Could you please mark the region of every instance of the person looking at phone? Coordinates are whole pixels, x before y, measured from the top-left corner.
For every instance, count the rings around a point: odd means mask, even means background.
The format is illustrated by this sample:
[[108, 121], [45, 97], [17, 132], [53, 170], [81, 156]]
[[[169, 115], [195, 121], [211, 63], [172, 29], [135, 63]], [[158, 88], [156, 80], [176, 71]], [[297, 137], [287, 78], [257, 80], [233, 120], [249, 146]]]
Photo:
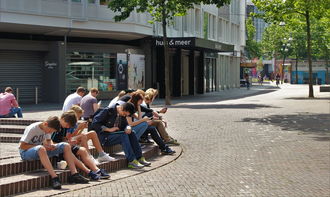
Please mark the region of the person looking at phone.
[[94, 113], [100, 108], [101, 103], [98, 103], [96, 98], [99, 93], [98, 89], [96, 88], [91, 88], [88, 94], [83, 97], [80, 105], [83, 110], [83, 114], [82, 116], [84, 120], [90, 120], [91, 123], [90, 117], [91, 118]]
[[142, 151], [140, 146], [138, 140], [136, 133], [143, 133], [146, 129], [148, 127], [147, 123], [143, 123], [138, 127], [133, 128], [127, 124], [127, 117], [132, 117], [135, 112], [135, 108], [133, 104], [129, 102], [122, 102], [121, 104], [117, 103], [111, 107], [107, 107], [102, 110], [94, 116], [93, 121], [91, 125], [92, 129], [96, 131], [102, 145], [103, 146], [110, 146], [118, 144], [122, 145], [125, 155], [125, 156], [128, 161], [128, 167], [133, 169], [140, 168], [145, 166], [149, 166], [151, 163], [147, 161], [142, 155]]
[[60, 154], [63, 154], [71, 172], [71, 176], [69, 178], [70, 182], [79, 183], [87, 183], [88, 181], [85, 177], [81, 176], [77, 171], [74, 161], [75, 156], [71, 153], [71, 146], [67, 143], [64, 142], [55, 144], [53, 142], [51, 139], [51, 134], [56, 131], [60, 129], [60, 122], [57, 116], [53, 116], [42, 122], [36, 122], [26, 127], [23, 135], [20, 140], [19, 149], [20, 155], [23, 160], [39, 160], [49, 173], [51, 177], [51, 184], [54, 189], [61, 189], [61, 183], [59, 178], [55, 172], [50, 161], [49, 157], [56, 156]]
[[[87, 128], [87, 122], [85, 121], [78, 122], [80, 121], [78, 121], [75, 127], [68, 129], [66, 133], [66, 138], [69, 139], [74, 139], [77, 143], [79, 145], [85, 148], [89, 154], [94, 163], [98, 165], [99, 163], [113, 161], [116, 159], [108, 155], [110, 154], [105, 153], [101, 145], [96, 132], [94, 131], [83, 132], [84, 129]], [[77, 120], [80, 120], [84, 112], [80, 106], [75, 105], [70, 108], [75, 112], [75, 113]], [[89, 140], [92, 140], [92, 144], [96, 149], [98, 153], [98, 156], [97, 161], [90, 153], [88, 143]]]
[[[161, 118], [163, 117], [158, 114], [162, 113], [166, 113], [167, 109], [168, 108], [162, 108], [162, 109], [155, 114], [156, 113], [147, 113], [143, 114], [143, 116], [154, 117], [150, 125], [156, 127], [160, 135], [166, 144], [173, 145], [179, 145], [179, 143], [177, 141], [177, 140], [170, 136], [166, 130], [166, 126], [164, 126], [168, 123]], [[141, 104], [141, 106], [143, 106], [149, 109], [150, 109], [150, 106], [158, 94], [158, 90], [156, 89], [150, 88], [146, 90], [144, 98], [144, 103]]]

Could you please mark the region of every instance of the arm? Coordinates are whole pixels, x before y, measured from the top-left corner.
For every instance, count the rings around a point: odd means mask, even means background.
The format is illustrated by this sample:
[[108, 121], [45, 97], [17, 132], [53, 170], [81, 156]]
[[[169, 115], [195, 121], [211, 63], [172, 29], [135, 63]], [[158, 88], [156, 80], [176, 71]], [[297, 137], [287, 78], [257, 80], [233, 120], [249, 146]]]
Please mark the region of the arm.
[[27, 150], [33, 147], [37, 146], [38, 145], [29, 144], [25, 142], [22, 142], [21, 140], [19, 148], [23, 150]]
[[101, 106], [97, 103], [93, 103], [93, 109], [95, 113], [99, 108]]
[[145, 117], [136, 121], [133, 122], [132, 119], [132, 117], [126, 117], [127, 122], [129, 126], [135, 126], [143, 122], [145, 122], [149, 120], [149, 118], [147, 117]]

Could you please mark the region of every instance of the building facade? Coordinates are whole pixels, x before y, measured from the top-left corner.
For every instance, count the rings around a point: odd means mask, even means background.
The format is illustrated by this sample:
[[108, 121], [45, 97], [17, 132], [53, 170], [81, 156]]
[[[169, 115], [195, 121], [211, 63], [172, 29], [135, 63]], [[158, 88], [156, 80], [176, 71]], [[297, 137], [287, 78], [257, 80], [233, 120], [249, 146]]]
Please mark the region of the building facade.
[[[164, 88], [162, 67], [160, 60], [163, 49], [158, 41], [161, 36], [161, 24], [149, 24], [150, 16], [145, 13], [139, 13], [133, 12], [127, 20], [117, 23], [113, 19], [114, 13], [107, 8], [106, 1], [95, 0], [0, 0], [0, 91], [7, 86], [13, 87], [20, 102], [24, 103], [47, 102], [62, 102], [66, 96], [80, 86], [88, 88], [96, 87], [101, 90], [101, 97], [105, 99], [114, 97], [119, 90], [127, 88], [141, 88], [158, 87], [162, 92]], [[231, 5], [220, 9], [210, 5], [199, 5], [189, 11], [186, 17], [177, 17], [174, 25], [168, 28], [170, 38], [176, 39], [176, 45], [171, 48], [172, 60], [172, 96], [190, 95], [212, 91], [217, 91], [226, 88], [239, 86], [239, 58], [244, 46], [244, 22], [239, 15], [232, 14], [244, 12], [244, 7], [239, 0], [234, 0]]]

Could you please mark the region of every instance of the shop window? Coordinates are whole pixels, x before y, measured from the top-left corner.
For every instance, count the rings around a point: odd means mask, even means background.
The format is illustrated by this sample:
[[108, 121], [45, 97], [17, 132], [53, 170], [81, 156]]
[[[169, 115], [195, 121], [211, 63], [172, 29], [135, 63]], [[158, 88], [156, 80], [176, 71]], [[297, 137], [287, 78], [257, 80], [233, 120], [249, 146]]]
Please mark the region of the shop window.
[[102, 91], [112, 91], [116, 90], [116, 54], [103, 53], [81, 52], [72, 52], [67, 55], [66, 78], [66, 93], [68, 94], [75, 90], [77, 87], [82, 86], [88, 89], [95, 87]]

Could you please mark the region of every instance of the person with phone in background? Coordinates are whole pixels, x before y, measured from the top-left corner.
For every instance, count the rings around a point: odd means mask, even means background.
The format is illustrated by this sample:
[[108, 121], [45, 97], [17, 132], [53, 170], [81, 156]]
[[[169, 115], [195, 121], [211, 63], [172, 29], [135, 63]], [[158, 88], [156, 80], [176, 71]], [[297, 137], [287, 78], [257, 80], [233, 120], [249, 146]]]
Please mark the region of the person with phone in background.
[[99, 109], [101, 105], [101, 100], [98, 104], [96, 96], [100, 93], [99, 92], [97, 88], [91, 88], [88, 94], [83, 97], [80, 105], [83, 110], [83, 114], [82, 116], [84, 120], [88, 121], [89, 125], [90, 124], [92, 120], [91, 119], [94, 113]]
[[[170, 136], [166, 130], [167, 124], [167, 122], [158, 114], [165, 114], [167, 111], [167, 107], [165, 107], [160, 110], [155, 112], [156, 111], [152, 111], [152, 113], [146, 113], [142, 115], [144, 116], [153, 117], [153, 119], [150, 125], [155, 126], [163, 140], [164, 140], [165, 144], [174, 145], [180, 145], [180, 144], [177, 140]], [[150, 106], [158, 94], [158, 90], [156, 89], [150, 88], [146, 90], [144, 98], [144, 102], [140, 105], [150, 109], [151, 109]]]

